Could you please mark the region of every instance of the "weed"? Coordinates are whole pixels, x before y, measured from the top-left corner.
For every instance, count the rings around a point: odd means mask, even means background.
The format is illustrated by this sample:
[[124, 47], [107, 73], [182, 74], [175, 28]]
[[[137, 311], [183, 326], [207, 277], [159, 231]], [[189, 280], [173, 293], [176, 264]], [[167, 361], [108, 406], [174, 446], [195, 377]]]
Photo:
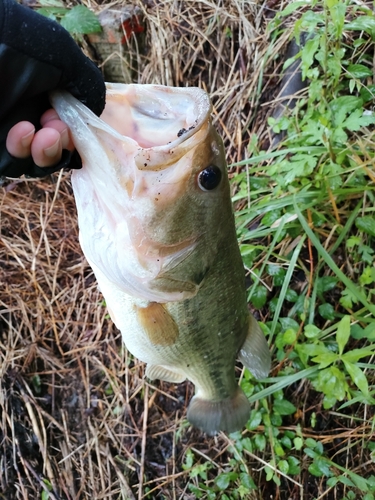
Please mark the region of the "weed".
[[39, 2], [42, 7], [37, 10], [39, 13], [51, 19], [59, 21], [62, 26], [77, 40], [81, 40], [83, 35], [99, 32], [101, 31], [101, 26], [97, 17], [89, 8], [83, 5], [76, 5], [71, 8], [67, 8], [65, 4], [62, 0], [39, 0]]
[[[248, 205], [236, 214], [238, 233], [244, 262], [250, 273], [249, 301], [258, 312], [265, 333], [274, 344], [275, 376], [256, 384], [245, 371], [242, 385], [250, 400], [260, 405], [253, 412], [245, 434], [234, 436], [233, 450], [239, 455], [260, 451], [269, 456], [265, 469], [266, 479], [280, 485], [283, 477], [297, 484], [303, 498], [303, 469], [313, 476], [325, 478], [327, 491], [340, 485], [345, 493], [341, 498], [374, 498], [374, 475], [354, 472], [355, 461], [334, 460], [318, 435], [309, 433], [301, 424], [289, 425], [306, 413], [302, 402], [290, 401], [291, 389], [299, 379], [311, 386], [315, 401], [322, 405], [322, 411], [349, 408], [367, 408], [374, 403], [373, 360], [375, 331], [375, 262], [374, 247], [375, 241], [373, 147], [373, 127], [375, 119], [372, 109], [374, 87], [367, 82], [372, 75], [371, 56], [373, 52], [374, 19], [372, 11], [348, 1], [291, 2], [273, 21], [271, 31], [278, 33], [286, 16], [301, 8], [301, 14], [294, 27], [294, 38], [301, 47], [299, 53], [284, 64], [284, 70], [294, 61], [299, 60], [302, 79], [308, 81], [307, 91], [298, 99], [295, 109], [278, 118], [269, 117], [268, 122], [274, 133], [285, 132], [285, 139], [278, 151], [260, 151], [259, 140], [253, 135], [249, 152], [253, 157], [237, 164], [248, 169], [234, 178], [237, 192], [233, 201]], [[310, 429], [321, 425], [316, 412], [310, 412]]]

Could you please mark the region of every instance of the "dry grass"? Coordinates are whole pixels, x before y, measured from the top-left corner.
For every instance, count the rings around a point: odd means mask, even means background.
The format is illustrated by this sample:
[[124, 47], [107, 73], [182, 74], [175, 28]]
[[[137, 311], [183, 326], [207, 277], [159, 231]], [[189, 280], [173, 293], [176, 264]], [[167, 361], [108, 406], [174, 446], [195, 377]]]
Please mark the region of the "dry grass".
[[[192, 388], [188, 383], [175, 386], [163, 383], [151, 384], [144, 379], [144, 366], [123, 349], [119, 333], [109, 320], [93, 275], [80, 250], [74, 202], [67, 173], [61, 173], [49, 179], [9, 181], [1, 190], [0, 294], [0, 498], [37, 500], [48, 490], [50, 499], [143, 499], [150, 490], [148, 498], [185, 499], [194, 498], [186, 489], [189, 471], [181, 468], [187, 447], [210, 462], [215, 471], [224, 471], [230, 456], [227, 452], [230, 440], [224, 435], [209, 439], [186, 425], [185, 408], [192, 395]], [[251, 133], [256, 132], [266, 141], [265, 117], [274, 109], [267, 102], [277, 99], [280, 66], [288, 35], [288, 31], [272, 46], [266, 30], [274, 9], [279, 10], [286, 2], [234, 0], [210, 1], [134, 1], [143, 12], [146, 29], [146, 49], [138, 50], [135, 41], [129, 41], [129, 49], [137, 63], [136, 82], [205, 87], [212, 97], [216, 125], [224, 139], [229, 163], [245, 158]], [[250, 455], [246, 466], [264, 493], [264, 485], [256, 472], [265, 465]], [[299, 485], [291, 485], [290, 498], [299, 498]], [[90, 3], [97, 11], [104, 7]], [[271, 498], [269, 489], [264, 498]]]

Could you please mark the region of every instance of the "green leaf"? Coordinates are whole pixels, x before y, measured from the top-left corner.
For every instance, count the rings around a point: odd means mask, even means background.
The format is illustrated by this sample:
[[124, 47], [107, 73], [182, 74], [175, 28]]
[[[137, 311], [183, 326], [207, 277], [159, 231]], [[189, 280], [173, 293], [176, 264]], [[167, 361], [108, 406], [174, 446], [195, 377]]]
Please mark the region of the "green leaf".
[[50, 19], [56, 20], [56, 18], [60, 18], [64, 16], [69, 10], [67, 8], [59, 7], [48, 7], [44, 8], [36, 9], [39, 14], [44, 16]]
[[358, 217], [355, 222], [356, 227], [360, 230], [372, 236], [375, 236], [375, 217], [373, 216], [365, 216], [363, 217]]
[[[353, 332], [352, 333], [352, 337], [356, 339], [359, 339], [366, 338], [371, 341], [375, 340], [375, 323], [370, 323], [370, 324], [365, 327], [367, 328], [361, 329], [363, 328], [358, 329]], [[356, 326], [358, 325], [353, 325]]]
[[283, 345], [288, 345], [292, 344], [296, 341], [297, 337], [297, 335], [296, 331], [292, 329], [288, 329], [283, 335], [282, 337]]
[[374, 99], [375, 97], [375, 86], [373, 83], [372, 85], [368, 85], [365, 87], [361, 87], [360, 92], [361, 98], [362, 98], [364, 102], [368, 102]]
[[297, 409], [294, 405], [288, 401], [284, 399], [280, 400], [275, 400], [273, 406], [274, 411], [275, 411], [280, 415], [289, 415], [295, 413]]
[[185, 454], [185, 460], [182, 466], [182, 467], [184, 470], [189, 469], [193, 466], [194, 460], [194, 456], [193, 452], [189, 449], [188, 448]]
[[[293, 303], [297, 301], [299, 297], [298, 293], [295, 290], [289, 289], [286, 292], [285, 296], [285, 300], [286, 300]], [[276, 285], [276, 281], [274, 281], [275, 287]], [[280, 282], [280, 285], [282, 285], [282, 282]]]
[[267, 290], [263, 285], [257, 284], [256, 288], [251, 297], [251, 301], [253, 305], [256, 309], [261, 309], [265, 304], [267, 300]]
[[301, 53], [302, 69], [302, 79], [305, 79], [307, 70], [312, 66], [314, 59], [316, 53], [319, 47], [320, 41], [320, 37], [316, 36], [306, 42]]
[[262, 434], [257, 434], [253, 437], [255, 447], [260, 451], [262, 451], [265, 449], [267, 442], [266, 437]]
[[295, 330], [293, 331], [298, 332], [299, 328], [299, 326], [298, 322], [291, 318], [287, 317], [281, 317], [280, 316], [279, 321], [281, 325], [281, 329], [282, 331], [286, 331], [290, 329]]
[[285, 16], [289, 15], [299, 8], [301, 7], [305, 7], [306, 5], [306, 1], [304, 0], [300, 0], [298, 1], [292, 2], [288, 4], [287, 5], [281, 12], [280, 14], [283, 16]]
[[347, 71], [351, 74], [349, 75], [352, 76], [356, 78], [362, 78], [370, 76], [371, 78], [373, 75], [373, 70], [361, 64], [351, 64], [347, 67]]
[[61, 21], [61, 25], [70, 33], [74, 35], [91, 34], [89, 33], [101, 32], [101, 26], [99, 21], [96, 15], [86, 7], [82, 5], [78, 5], [74, 7], [65, 15]]
[[241, 484], [249, 490], [256, 489], [256, 486], [254, 481], [248, 473], [242, 472], [239, 477]]
[[318, 278], [317, 287], [317, 292], [318, 294], [322, 294], [333, 289], [337, 286], [338, 279], [336, 277], [330, 276], [324, 276], [320, 278]]
[[336, 400], [342, 401], [345, 397], [348, 386], [345, 374], [343, 370], [339, 370], [336, 366], [330, 366], [330, 367], [319, 371], [318, 377], [313, 379], [312, 383], [315, 389], [324, 393], [327, 397], [330, 404]]
[[362, 109], [358, 109], [351, 113], [348, 117], [342, 124], [342, 127], [346, 128], [351, 131], [357, 131], [364, 127], [369, 125], [375, 123], [375, 116], [371, 115], [364, 115]]
[[295, 437], [293, 441], [294, 446], [297, 451], [301, 450], [303, 446], [303, 439], [300, 437]]
[[343, 475], [340, 475], [338, 478], [339, 481], [343, 484], [350, 487], [354, 487], [355, 486], [353, 482], [347, 477]]
[[310, 325], [306, 325], [304, 329], [304, 333], [307, 338], [311, 338], [311, 339], [319, 337], [319, 335], [321, 332], [321, 330], [319, 328], [312, 324], [308, 324]]
[[332, 487], [334, 487], [339, 481], [339, 479], [338, 478], [334, 476], [334, 477], [329, 478], [327, 481], [327, 486]]
[[324, 319], [331, 320], [331, 321], [335, 319], [336, 315], [334, 307], [331, 304], [327, 303], [323, 303], [325, 304], [321, 304], [318, 308], [319, 313]]
[[373, 16], [369, 16], [363, 15], [364, 16], [359, 16], [350, 22], [344, 25], [346, 30], [364, 31], [371, 35], [375, 32], [375, 19]]
[[342, 354], [350, 336], [350, 317], [351, 316], [347, 315], [342, 318], [338, 324], [336, 335], [336, 339], [338, 344], [339, 350], [339, 354], [341, 355]]
[[321, 342], [317, 344], [306, 344], [308, 343], [297, 345], [296, 348], [300, 352], [310, 357], [322, 355], [327, 353], [331, 353], [325, 345]]
[[267, 227], [271, 227], [273, 223], [279, 219], [282, 215], [281, 211], [279, 210], [274, 210], [267, 212], [262, 218], [260, 223]]
[[360, 368], [354, 364], [349, 362], [344, 359], [343, 360], [344, 364], [352, 380], [365, 396], [369, 396], [368, 385], [367, 379], [366, 377]]
[[292, 456], [291, 456], [289, 457], [288, 458], [289, 470], [289, 474], [295, 475], [300, 473], [300, 465], [299, 467], [300, 461], [296, 457]]
[[287, 460], [280, 460], [278, 464], [278, 470], [279, 470], [285, 474], [288, 474], [289, 470], [289, 464]]
[[362, 477], [357, 474], [350, 471], [348, 474], [350, 478], [360, 490], [364, 492], [367, 492], [369, 489], [368, 483], [366, 479]]
[[312, 362], [319, 363], [319, 368], [322, 369], [327, 367], [333, 363], [338, 359], [338, 355], [336, 353], [332, 353], [328, 351], [324, 353], [319, 355], [312, 358]]
[[312, 464], [310, 465], [308, 469], [311, 474], [317, 477], [321, 477], [324, 476], [328, 477], [332, 476], [332, 472], [331, 472], [329, 463], [325, 460], [322, 458], [316, 458]]
[[249, 420], [247, 424], [247, 428], [250, 430], [254, 430], [261, 424], [262, 420], [262, 414], [260, 411], [256, 410], [252, 410], [250, 414], [250, 416]]
[[355, 110], [362, 109], [362, 99], [358, 97], [347, 95], [339, 97], [334, 100], [330, 103], [330, 107], [336, 123], [340, 124], [344, 121], [345, 117]]
[[[359, 349], [353, 349], [343, 354], [341, 359], [350, 362], [356, 362], [360, 359], [364, 357], [368, 357], [372, 355], [373, 355], [373, 351], [369, 348], [361, 348]], [[374, 344], [373, 347], [375, 347]]]
[[217, 486], [220, 490], [226, 490], [228, 487], [231, 481], [231, 474], [229, 473], [222, 473], [216, 478], [215, 482]]
[[353, 290], [346, 289], [341, 292], [341, 298], [339, 299], [339, 303], [343, 306], [348, 309], [352, 309], [353, 307], [353, 302], [354, 304], [358, 303], [357, 296], [353, 291]]

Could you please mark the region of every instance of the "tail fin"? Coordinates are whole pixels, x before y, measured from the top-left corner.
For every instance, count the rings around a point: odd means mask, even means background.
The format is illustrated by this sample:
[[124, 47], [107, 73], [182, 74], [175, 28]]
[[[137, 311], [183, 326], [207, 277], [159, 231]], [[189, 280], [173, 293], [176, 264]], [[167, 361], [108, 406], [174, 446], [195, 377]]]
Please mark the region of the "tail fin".
[[218, 401], [211, 401], [194, 396], [191, 401], [187, 413], [187, 418], [192, 425], [200, 429], [210, 435], [212, 435], [220, 431], [233, 432], [242, 429], [248, 420], [250, 413], [250, 404], [246, 396], [240, 387], [237, 387], [235, 394], [231, 397]]
[[248, 334], [242, 347], [239, 353], [239, 358], [243, 365], [258, 379], [266, 378], [271, 368], [271, 359], [268, 345], [264, 335], [258, 323], [251, 314], [249, 317], [249, 327]]

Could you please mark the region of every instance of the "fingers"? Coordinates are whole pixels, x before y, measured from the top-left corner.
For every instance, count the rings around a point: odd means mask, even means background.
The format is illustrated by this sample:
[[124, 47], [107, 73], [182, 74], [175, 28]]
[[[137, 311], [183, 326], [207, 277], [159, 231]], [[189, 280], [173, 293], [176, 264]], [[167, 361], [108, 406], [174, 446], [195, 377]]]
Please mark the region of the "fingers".
[[6, 146], [9, 153], [18, 158], [25, 158], [31, 155], [35, 164], [41, 167], [46, 167], [54, 165], [60, 161], [63, 148], [72, 151], [74, 147], [67, 125], [59, 119], [55, 110], [51, 109], [43, 114], [41, 118], [42, 129], [35, 133], [35, 127], [29, 122], [19, 122], [9, 131], [6, 142]]
[[43, 127], [45, 126], [48, 121], [57, 120], [59, 120], [59, 117], [56, 111], [52, 108], [43, 113], [43, 114], [40, 119], [40, 122]]
[[40, 167], [45, 167], [54, 165], [60, 160], [62, 152], [62, 145], [61, 136], [58, 130], [48, 127], [40, 130], [35, 135], [31, 145], [31, 156], [33, 157], [34, 163]]
[[29, 122], [23, 121], [13, 126], [10, 130], [7, 136], [6, 143], [6, 147], [9, 153], [13, 156], [20, 158], [25, 158], [31, 155], [31, 144], [33, 140], [35, 132], [35, 128], [33, 124]]
[[37, 132], [35, 136], [42, 133], [44, 134], [45, 130], [50, 129], [54, 129], [59, 133], [63, 149], [73, 150], [74, 148], [73, 142], [71, 138], [68, 126], [63, 122], [59, 119], [52, 119], [43, 124], [43, 128]]

